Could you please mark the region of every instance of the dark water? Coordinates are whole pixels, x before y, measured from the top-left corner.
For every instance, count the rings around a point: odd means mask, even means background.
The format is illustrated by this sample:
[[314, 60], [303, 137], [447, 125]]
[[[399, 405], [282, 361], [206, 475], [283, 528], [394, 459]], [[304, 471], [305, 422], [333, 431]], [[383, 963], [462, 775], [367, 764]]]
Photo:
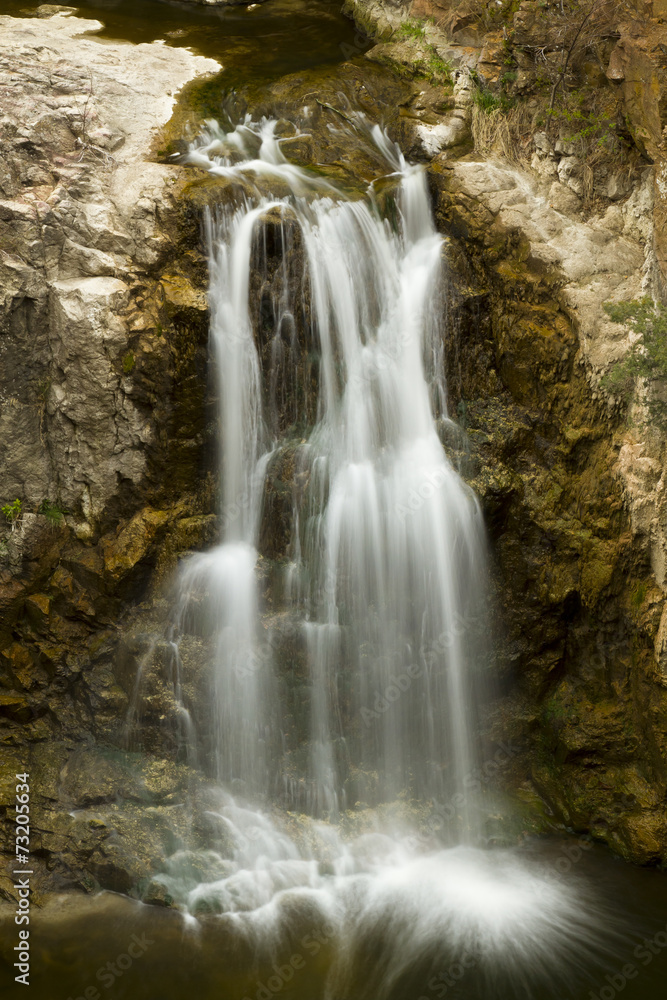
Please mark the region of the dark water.
[[[32, 961], [30, 988], [12, 986], [12, 950], [18, 935], [9, 906], [0, 915], [0, 978], [3, 998], [28, 997], [32, 1000], [55, 1000], [80, 997], [91, 1000], [268, 1000], [275, 995], [287, 1000], [374, 1000], [367, 987], [373, 976], [374, 952], [370, 946], [359, 969], [358, 984], [344, 993], [325, 994], [324, 981], [332, 956], [332, 941], [325, 928], [304, 913], [285, 921], [285, 934], [269, 951], [258, 936], [244, 929], [242, 914], [236, 924], [221, 916], [189, 922], [173, 910], [145, 906], [110, 892], [94, 897], [67, 897], [41, 914], [33, 907], [30, 942]], [[524, 984], [512, 971], [499, 967], [496, 976], [483, 975], [474, 960], [465, 971], [445, 949], [408, 969], [387, 1000], [440, 1000], [443, 996], [460, 1000], [611, 1000], [620, 995], [626, 1000], [663, 1000], [667, 981], [667, 876], [660, 872], [636, 869], [612, 858], [605, 850], [594, 849], [578, 855], [562, 878], [587, 885], [599, 901], [600, 911], [591, 911], [591, 925], [600, 920], [615, 930], [613, 936], [601, 937], [602, 946], [595, 958], [588, 952], [579, 968], [574, 947], [572, 965], [556, 971], [560, 982], [530, 980]], [[549, 863], [577, 856], [574, 841], [552, 841], [532, 846], [532, 852]], [[382, 940], [376, 942], [377, 951], [382, 952]]]
[[[88, 1000], [261, 1000], [324, 1000], [324, 981], [331, 959], [332, 941], [325, 931], [301, 920], [286, 921], [285, 937], [272, 955], [249, 935], [238, 934], [225, 918], [210, 917], [197, 924], [168, 909], [148, 907], [108, 892], [96, 897], [67, 897], [42, 913], [34, 906], [30, 928], [31, 986], [15, 985], [13, 964], [18, 931], [10, 903], [0, 913], [0, 997], [27, 997], [31, 1000], [55, 1000], [84, 997]], [[390, 1000], [435, 1000], [444, 997], [462, 1000], [586, 1000], [663, 1000], [667, 990], [667, 875], [622, 864], [602, 849], [585, 853], [572, 862], [574, 843], [543, 843], [537, 852], [560, 863], [564, 879], [586, 882], [599, 898], [601, 909], [590, 911], [591, 930], [614, 927], [614, 937], [603, 936], [600, 954], [583, 957], [582, 967], [569, 969], [576, 985], [508, 984], [500, 974], [494, 982], [480, 976], [477, 968], [463, 970], [447, 956], [410, 967]], [[254, 8], [210, 9], [153, 0], [90, 0], [77, 6], [82, 14], [103, 21], [102, 37], [145, 43], [162, 37], [169, 45], [184, 45], [222, 62], [225, 81], [230, 87], [251, 79], [270, 80], [285, 74], [340, 62], [364, 51], [366, 42], [339, 12], [339, 0], [273, 0]], [[334, 1000], [367, 1000], [374, 956], [370, 948], [355, 987]], [[0, 0], [1, 13], [19, 14], [40, 5], [28, 0]]]
[[[370, 44], [340, 12], [342, 0], [274, 0], [251, 7], [213, 8], [161, 0], [87, 0], [82, 3], [71, 3], [83, 16], [101, 21], [104, 26], [98, 34], [102, 37], [139, 43], [163, 39], [168, 45], [185, 46], [200, 54], [220, 60], [229, 86], [250, 79], [270, 79], [301, 70], [335, 63], [360, 55]], [[42, 0], [0, 0], [0, 13], [19, 16], [40, 6]]]

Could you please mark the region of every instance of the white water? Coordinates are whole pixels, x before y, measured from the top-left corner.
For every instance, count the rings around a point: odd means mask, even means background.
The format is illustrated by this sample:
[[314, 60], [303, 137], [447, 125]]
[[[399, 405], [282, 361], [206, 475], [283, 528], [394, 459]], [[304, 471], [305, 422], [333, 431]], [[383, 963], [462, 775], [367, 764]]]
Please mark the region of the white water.
[[[289, 908], [314, 908], [332, 927], [338, 946], [327, 989], [330, 997], [399, 997], [401, 977], [415, 964], [474, 954], [473, 966], [515, 968], [517, 985], [536, 971], [554, 970], [577, 939], [585, 944], [585, 915], [577, 896], [550, 873], [506, 851], [489, 853], [471, 845], [445, 849], [410, 834], [409, 810], [381, 808], [392, 801], [448, 803], [448, 843], [479, 844], [482, 832], [470, 788], [478, 761], [475, 746], [475, 643], [484, 596], [484, 543], [479, 505], [449, 463], [438, 438], [435, 421], [446, 417], [441, 323], [446, 291], [442, 241], [432, 225], [424, 173], [408, 165], [379, 129], [367, 130], [396, 181], [394, 226], [381, 216], [373, 197], [348, 201], [325, 181], [285, 161], [271, 122], [247, 123], [224, 135], [213, 122], [188, 159], [221, 176], [259, 185], [255, 196], [207, 219], [211, 261], [211, 334], [220, 384], [222, 539], [219, 547], [185, 562], [177, 627], [186, 633], [203, 608], [216, 633], [214, 701], [217, 721], [217, 770], [223, 785], [241, 790], [246, 801], [275, 798], [314, 817], [310, 821], [276, 820], [225, 795], [215, 814], [229, 832], [235, 851], [199, 886], [179, 875], [178, 858], [166, 880], [190, 912], [215, 910], [249, 934], [278, 942]], [[295, 493], [289, 563], [282, 579], [289, 622], [306, 649], [308, 738], [305, 747], [290, 743], [279, 666], [263, 638], [255, 568], [266, 470], [286, 444], [267, 399], [252, 317], [251, 266], [257, 266], [257, 235], [268, 218], [283, 219], [283, 247], [296, 220], [303, 244], [310, 304], [308, 334], [319, 353], [318, 421], [308, 436], [298, 440], [294, 462], [302, 487]], [[369, 834], [346, 838], [337, 826], [343, 812], [360, 801], [379, 807]], [[381, 971], [364, 973], [370, 993], [357, 980], [365, 941], [383, 927]], [[274, 359], [287, 318], [299, 313], [285, 281], [274, 303]], [[292, 321], [290, 352], [298, 354]]]

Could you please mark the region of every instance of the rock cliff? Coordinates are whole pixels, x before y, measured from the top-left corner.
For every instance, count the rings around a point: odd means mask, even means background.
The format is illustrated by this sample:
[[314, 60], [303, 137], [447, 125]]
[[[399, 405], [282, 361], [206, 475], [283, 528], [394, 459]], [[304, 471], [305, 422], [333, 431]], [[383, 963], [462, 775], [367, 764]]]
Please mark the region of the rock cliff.
[[[102, 43], [89, 34], [99, 24], [50, 10], [48, 19], [0, 19], [0, 247], [0, 475], [2, 504], [19, 501], [18, 518], [4, 519], [0, 535], [0, 731], [5, 769], [32, 768], [37, 755], [46, 761], [35, 800], [36, 850], [47, 850], [50, 835], [60, 840], [47, 804], [58, 799], [57, 784], [49, 792], [48, 769], [59, 770], [78, 741], [92, 741], [121, 726], [127, 698], [109, 667], [120, 613], [128, 599], [143, 592], [169, 528], [181, 537], [181, 548], [200, 543], [212, 521], [205, 441], [207, 338], [206, 273], [200, 250], [200, 216], [182, 208], [183, 169], [155, 163], [153, 146], [173, 110], [176, 92], [191, 78], [219, 70], [218, 64], [179, 48]], [[2, 791], [3, 815], [10, 802], [11, 781]], [[189, 266], [201, 290], [193, 292], [186, 272]]]
[[459, 290], [461, 315], [449, 342], [450, 384], [471, 444], [461, 466], [483, 497], [498, 570], [499, 622], [507, 640], [499, 655], [507, 670], [507, 696], [496, 711], [496, 732], [511, 727], [526, 751], [513, 779], [538, 790], [556, 817], [572, 828], [591, 831], [637, 861], [664, 860], [666, 846], [667, 702], [665, 670], [664, 441], [636, 415], [630, 422], [600, 384], [601, 376], [629, 349], [628, 331], [610, 321], [601, 304], [665, 293], [665, 163], [664, 36], [667, 18], [663, 3], [575, 5], [569, 16], [593, 28], [578, 49], [561, 21], [559, 6], [525, 1], [490, 12], [486, 5], [445, 0], [385, 3], [348, 0], [347, 9], [379, 43], [366, 55], [420, 81], [434, 57], [448, 63], [473, 153], [466, 151], [464, 137], [444, 133], [437, 151], [425, 144], [438, 224], [453, 240], [453, 283]]
[[[629, 349], [628, 331], [611, 322], [600, 304], [661, 291], [665, 278], [664, 80], [661, 41], [666, 13], [658, 3], [618, 7], [625, 18], [604, 26], [601, 40], [574, 60], [566, 85], [586, 91], [579, 109], [595, 132], [592, 150], [566, 119], [545, 114], [563, 62], [563, 40], [537, 3], [506, 4], [490, 24], [474, 4], [348, 0], [348, 9], [377, 44], [338, 70], [286, 78], [253, 97], [256, 112], [296, 119], [314, 87], [320, 97], [305, 137], [294, 132], [288, 154], [296, 163], [316, 160], [348, 185], [365, 186], [378, 169], [365, 150], [335, 145], [340, 93], [383, 122], [406, 153], [427, 166], [437, 224], [448, 240], [451, 300], [447, 346], [450, 407], [465, 433], [446, 439], [452, 455], [483, 501], [492, 545], [500, 688], [489, 701], [485, 734], [520, 748], [503, 780], [512, 794], [546, 804], [546, 823], [592, 833], [634, 861], [657, 862], [667, 858], [667, 539], [663, 444], [659, 435], [627, 417], [599, 383], [602, 374]], [[169, 647], [164, 638], [169, 595], [161, 588], [181, 553], [211, 544], [217, 534], [213, 409], [207, 375], [207, 274], [200, 229], [202, 205], [224, 196], [224, 187], [166, 159], [164, 130], [180, 87], [218, 64], [163, 45], [119, 45], [81, 34], [95, 25], [61, 13], [42, 20], [0, 19], [2, 305], [0, 317], [0, 505], [20, 500], [20, 516], [0, 527], [0, 739], [7, 762], [36, 774], [35, 844], [41, 889], [108, 887], [165, 903], [151, 878], [175, 844], [223, 842], [223, 831], [209, 829], [204, 779], [181, 761]], [[260, 567], [270, 615], [272, 566], [290, 547], [287, 523], [295, 477], [293, 456], [285, 453], [269, 471]], [[183, 652], [187, 698], [203, 719], [208, 711], [199, 639]], [[596, 143], [622, 120], [625, 130], [612, 156]], [[166, 133], [178, 141], [192, 106], [185, 100]], [[302, 386], [304, 414], [312, 410], [312, 386]], [[277, 268], [268, 259], [262, 287], [272, 285]], [[275, 405], [279, 423], [292, 419], [283, 399]], [[192, 821], [183, 806], [188, 791], [198, 804]], [[8, 783], [0, 801], [6, 820], [13, 787]], [[290, 234], [292, 254], [299, 255], [298, 234]]]

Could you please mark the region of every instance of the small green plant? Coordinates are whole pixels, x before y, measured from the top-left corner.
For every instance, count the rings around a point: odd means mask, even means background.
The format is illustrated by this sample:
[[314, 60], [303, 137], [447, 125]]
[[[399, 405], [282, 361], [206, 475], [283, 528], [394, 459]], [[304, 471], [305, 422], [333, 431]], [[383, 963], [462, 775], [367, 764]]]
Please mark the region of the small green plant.
[[58, 504], [46, 499], [41, 502], [38, 512], [46, 517], [52, 526], [56, 527], [63, 523], [66, 511]]
[[439, 56], [434, 48], [429, 45], [430, 54], [427, 60], [423, 63], [425, 74], [434, 82], [443, 82], [452, 83], [453, 79], [453, 69], [451, 63]]
[[473, 103], [484, 112], [489, 113], [500, 107], [500, 101], [491, 91], [477, 87], [473, 92]]
[[403, 38], [422, 39], [425, 35], [425, 27], [423, 23], [415, 19], [409, 18], [400, 25], [395, 34], [397, 38]]
[[43, 405], [46, 402], [52, 383], [51, 377], [45, 377], [37, 381], [36, 388], [38, 398]]
[[122, 369], [125, 374], [130, 374], [135, 366], [135, 357], [132, 352], [128, 352], [123, 358], [122, 363]]
[[514, 103], [512, 99], [502, 90], [499, 94], [495, 94], [488, 89], [479, 85], [474, 88], [472, 99], [476, 107], [488, 114], [499, 110], [504, 112], [510, 109]]
[[649, 418], [661, 431], [667, 430], [667, 307], [654, 303], [651, 297], [615, 304], [607, 302], [602, 305], [612, 322], [627, 325], [637, 336], [626, 357], [615, 363], [610, 372], [601, 379], [602, 386], [620, 398], [627, 405], [631, 401], [637, 380], [643, 380], [646, 390], [645, 404]]
[[5, 504], [0, 509], [7, 520], [11, 525], [13, 530], [20, 519], [22, 514], [23, 504], [19, 498], [16, 498], [13, 502]]
[[560, 125], [560, 133], [566, 141], [578, 144], [582, 153], [586, 151], [593, 146], [616, 148], [618, 141], [616, 130], [617, 126], [610, 116], [604, 113], [597, 114], [593, 111], [587, 111], [581, 105], [581, 98], [579, 107], [563, 107], [559, 109], [548, 109], [546, 113], [548, 117]]

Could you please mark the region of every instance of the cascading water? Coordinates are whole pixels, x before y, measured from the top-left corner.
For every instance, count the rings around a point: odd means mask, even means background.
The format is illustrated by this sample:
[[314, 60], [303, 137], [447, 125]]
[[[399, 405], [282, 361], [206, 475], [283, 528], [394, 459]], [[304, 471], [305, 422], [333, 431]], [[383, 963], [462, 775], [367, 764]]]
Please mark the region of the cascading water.
[[[322, 418], [304, 452], [316, 498], [302, 548], [304, 570], [324, 598], [310, 600], [313, 618], [308, 624], [315, 706], [313, 716], [313, 777], [317, 800], [334, 809], [339, 780], [333, 758], [333, 746], [347, 742], [337, 707], [344, 686], [362, 732], [354, 763], [378, 773], [377, 797], [394, 798], [408, 787], [421, 797], [442, 796], [448, 788], [460, 788], [474, 766], [470, 734], [471, 705], [467, 690], [462, 638], [476, 608], [482, 552], [479, 509], [472, 494], [452, 470], [437, 436], [424, 369], [424, 353], [438, 329], [436, 315], [440, 297], [441, 240], [432, 229], [423, 172], [406, 170], [397, 197], [399, 227], [396, 233], [364, 202], [317, 201], [312, 208], [313, 221], [302, 221], [313, 290], [313, 305], [322, 353]], [[323, 511], [317, 512], [317, 498], [327, 497]]]
[[[396, 197], [398, 223], [393, 229], [370, 200], [347, 201], [285, 161], [268, 122], [258, 132], [247, 125], [221, 139], [233, 148], [260, 141], [259, 156], [238, 166], [211, 160], [201, 145], [189, 158], [206, 162], [213, 172], [270, 175], [291, 187], [292, 197], [278, 201], [266, 196], [208, 221], [211, 267], [212, 334], [220, 380], [223, 508], [224, 542], [217, 550], [189, 561], [183, 580], [184, 600], [204, 575], [221, 629], [218, 655], [221, 777], [259, 791], [273, 699], [270, 662], [255, 662], [257, 608], [253, 578], [264, 475], [272, 450], [280, 448], [262, 419], [260, 367], [249, 310], [249, 275], [255, 229], [272, 213], [295, 214], [303, 239], [310, 290], [310, 327], [319, 352], [319, 420], [295, 458], [309, 484], [293, 516], [302, 536], [288, 570], [295, 609], [301, 611], [311, 676], [311, 746], [307, 802], [311, 812], [332, 817], [345, 805], [344, 783], [350, 768], [375, 775], [376, 788], [365, 788], [365, 797], [388, 800], [407, 789], [423, 798], [462, 788], [475, 763], [470, 734], [471, 704], [463, 646], [481, 595], [482, 537], [479, 506], [450, 465], [437, 435], [424, 359], [433, 358], [441, 300], [442, 241], [432, 226], [423, 172], [406, 166], [378, 129], [377, 138], [401, 178]], [[274, 341], [282, 342], [285, 317], [298, 311], [283, 282], [283, 299], [275, 322]], [[429, 373], [442, 398], [443, 374], [439, 365]], [[341, 699], [355, 724], [350, 734], [341, 720]]]
[[[217, 547], [184, 563], [176, 631], [184, 633], [206, 618], [215, 634], [216, 773], [224, 788], [214, 812], [234, 842], [233, 856], [199, 885], [178, 880], [182, 901], [193, 913], [216, 911], [250, 936], [280, 942], [286, 917], [325, 921], [336, 944], [326, 987], [327, 998], [415, 998], [440, 964], [458, 961], [479, 976], [470, 996], [490, 996], [504, 974], [514, 997], [539, 973], [556, 970], [574, 944], [595, 943], [581, 899], [551, 873], [509, 851], [482, 851], [477, 805], [469, 793], [476, 773], [474, 660], [484, 598], [484, 539], [479, 506], [448, 460], [438, 437], [436, 420], [446, 418], [440, 323], [445, 293], [443, 243], [433, 228], [423, 171], [410, 167], [378, 128], [366, 131], [396, 181], [388, 212], [382, 214], [375, 196], [347, 199], [327, 181], [285, 161], [273, 122], [246, 123], [226, 134], [213, 123], [191, 150], [188, 161], [242, 183], [236, 207], [209, 213], [211, 332], [220, 387], [222, 539]], [[289, 553], [282, 570], [283, 621], [303, 643], [307, 662], [307, 742], [292, 746], [275, 644], [262, 639], [256, 569], [266, 469], [291, 447], [295, 487]], [[280, 414], [278, 381], [304, 354], [316, 353], [317, 411], [313, 429], [305, 435], [303, 413]], [[258, 344], [250, 275], [269, 227], [281, 261], [260, 309], [267, 344]], [[448, 848], [410, 833], [407, 803], [446, 803]], [[374, 832], [345, 838], [346, 809], [377, 806]], [[303, 302], [291, 294], [286, 250], [297, 231]], [[299, 830], [268, 815], [270, 800], [308, 813]], [[299, 759], [301, 773], [290, 773], [285, 761]]]

